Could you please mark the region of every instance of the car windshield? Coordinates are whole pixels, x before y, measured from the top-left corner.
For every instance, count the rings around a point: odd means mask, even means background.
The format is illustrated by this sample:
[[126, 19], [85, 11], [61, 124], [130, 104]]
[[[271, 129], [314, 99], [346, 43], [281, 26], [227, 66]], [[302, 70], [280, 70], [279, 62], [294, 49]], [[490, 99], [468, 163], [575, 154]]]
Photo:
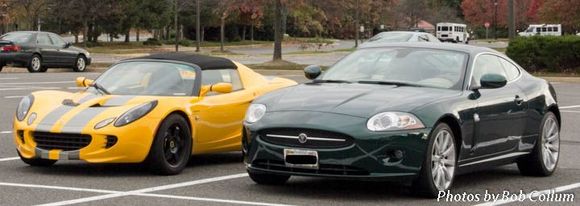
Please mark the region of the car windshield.
[[97, 84], [90, 88], [95, 91], [116, 95], [140, 95], [163, 96], [189, 96], [193, 94], [195, 82], [197, 81], [197, 76], [196, 69], [188, 65], [175, 63], [161, 62], [146, 61], [142, 62], [126, 62], [115, 65], [104, 73], [95, 81]]
[[32, 35], [31, 33], [18, 32], [14, 32], [12, 33], [8, 33], [0, 37], [0, 40], [5, 40], [10, 41], [14, 43], [19, 44], [28, 42]]
[[390, 33], [385, 33], [379, 34], [369, 39], [369, 42], [375, 42], [373, 41], [384, 42], [406, 42], [414, 35], [410, 33], [404, 33], [388, 32]]
[[332, 80], [365, 83], [373, 82], [378, 83], [395, 83], [420, 86], [450, 89], [461, 89], [468, 55], [466, 53], [433, 49], [419, 48], [370, 48], [368, 49], [361, 49], [354, 52], [338, 62], [319, 78], [319, 81], [327, 81]]

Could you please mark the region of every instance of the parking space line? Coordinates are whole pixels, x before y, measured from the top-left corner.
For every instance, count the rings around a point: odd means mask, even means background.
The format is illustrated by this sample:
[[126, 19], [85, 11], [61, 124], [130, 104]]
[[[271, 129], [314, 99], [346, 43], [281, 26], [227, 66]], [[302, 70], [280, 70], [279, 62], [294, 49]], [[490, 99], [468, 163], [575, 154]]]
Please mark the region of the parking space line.
[[[272, 203], [256, 202], [233, 200], [224, 199], [208, 198], [187, 196], [167, 195], [163, 194], [141, 193], [136, 193], [130, 195], [134, 196], [153, 197], [161, 198], [176, 199], [187, 200], [200, 201], [211, 202], [224, 203], [246, 205], [252, 205], [275, 206], [289, 206], [291, 205]], [[125, 194], [125, 192], [112, 190], [106, 190], [86, 188], [69, 187], [61, 186], [40, 185], [34, 184], [11, 183], [5, 182], [0, 182], [0, 186], [17, 187], [48, 189], [61, 190], [83, 192], [101, 193], [112, 194]]]
[[238, 174], [197, 180], [186, 182], [167, 185], [153, 187], [136, 190], [129, 191], [120, 193], [115, 193], [103, 195], [89, 197], [76, 199], [57, 202], [42, 204], [42, 206], [56, 206], [76, 204], [94, 201], [127, 196], [133, 195], [137, 195], [143, 193], [148, 193], [158, 191], [178, 188], [215, 182], [233, 179], [240, 178], [248, 176], [247, 173], [242, 173]]
[[46, 90], [57, 89], [61, 89], [61, 87], [11, 87], [9, 88], [0, 88], [0, 91], [7, 91], [24, 90]]
[[[530, 200], [530, 198], [536, 198], [542, 195], [550, 194], [555, 193], [560, 193], [565, 191], [572, 190], [578, 188], [580, 188], [580, 182], [576, 183], [575, 183], [550, 189], [548, 189], [540, 191], [533, 192], [526, 194], [526, 200]], [[518, 199], [516, 198], [512, 200], [506, 200], [502, 201], [502, 200], [494, 202], [490, 202], [474, 205], [477, 206], [493, 206], [506, 204], [511, 203], [518, 201]]]
[[10, 134], [13, 132], [11, 131], [0, 131], [0, 134]]
[[580, 111], [576, 111], [564, 110], [560, 110], [560, 112], [571, 113], [580, 113]]
[[17, 160], [21, 158], [19, 157], [10, 157], [8, 158], [0, 158], [0, 162], [8, 161]]
[[76, 81], [54, 81], [52, 82], [20, 82], [4, 83], [0, 83], [0, 85], [25, 85], [32, 84], [36, 85], [37, 84], [60, 84], [69, 83], [73, 83]]
[[3, 98], [10, 99], [21, 98], [25, 96], [6, 96]]
[[573, 105], [569, 106], [564, 106], [558, 108], [560, 109], [567, 109], [576, 108], [580, 108], [580, 105]]
[[20, 78], [12, 77], [7, 77], [5, 78], [0, 78], [0, 80], [15, 80]]

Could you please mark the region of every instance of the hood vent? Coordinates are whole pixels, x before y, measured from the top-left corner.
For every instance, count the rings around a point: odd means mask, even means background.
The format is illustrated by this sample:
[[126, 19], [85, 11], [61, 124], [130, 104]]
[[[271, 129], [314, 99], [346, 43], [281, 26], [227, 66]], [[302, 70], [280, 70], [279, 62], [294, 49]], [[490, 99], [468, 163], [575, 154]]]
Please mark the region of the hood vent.
[[70, 106], [77, 106], [80, 104], [75, 102], [71, 99], [64, 99], [62, 103], [63, 105]]

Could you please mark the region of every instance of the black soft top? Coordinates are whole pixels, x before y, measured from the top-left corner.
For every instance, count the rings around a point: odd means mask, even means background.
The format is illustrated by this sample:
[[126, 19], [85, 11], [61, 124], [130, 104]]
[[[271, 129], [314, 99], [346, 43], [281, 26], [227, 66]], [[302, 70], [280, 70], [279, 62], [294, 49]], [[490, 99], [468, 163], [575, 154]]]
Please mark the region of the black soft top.
[[130, 60], [144, 60], [148, 59], [161, 60], [166, 60], [179, 61], [194, 64], [198, 66], [203, 70], [222, 69], [237, 69], [237, 66], [230, 60], [225, 58], [202, 55], [196, 54], [192, 54], [176, 52], [170, 52], [168, 53], [162, 53], [154, 54], [147, 56], [133, 58]]

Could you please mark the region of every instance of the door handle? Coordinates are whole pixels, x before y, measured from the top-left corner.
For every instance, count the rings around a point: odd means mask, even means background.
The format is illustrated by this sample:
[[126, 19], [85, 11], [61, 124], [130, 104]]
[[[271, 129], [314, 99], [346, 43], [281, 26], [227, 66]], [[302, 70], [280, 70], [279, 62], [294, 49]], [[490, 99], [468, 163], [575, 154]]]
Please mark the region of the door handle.
[[520, 106], [523, 104], [524, 101], [525, 100], [518, 95], [516, 95], [514, 100], [517, 105]]

